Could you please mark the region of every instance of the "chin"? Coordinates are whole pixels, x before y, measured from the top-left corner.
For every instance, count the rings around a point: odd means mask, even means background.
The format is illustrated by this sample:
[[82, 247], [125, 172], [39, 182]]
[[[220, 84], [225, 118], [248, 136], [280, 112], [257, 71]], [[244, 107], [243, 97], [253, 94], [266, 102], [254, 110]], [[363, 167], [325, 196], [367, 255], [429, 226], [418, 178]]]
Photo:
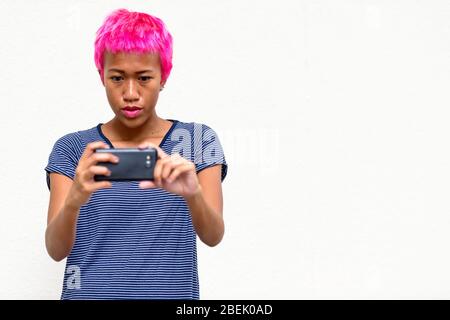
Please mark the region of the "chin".
[[147, 120], [147, 118], [143, 115], [142, 115], [137, 119], [130, 119], [126, 118], [122, 115], [118, 115], [120, 116], [117, 116], [119, 120], [125, 127], [134, 128], [138, 127], [144, 124]]

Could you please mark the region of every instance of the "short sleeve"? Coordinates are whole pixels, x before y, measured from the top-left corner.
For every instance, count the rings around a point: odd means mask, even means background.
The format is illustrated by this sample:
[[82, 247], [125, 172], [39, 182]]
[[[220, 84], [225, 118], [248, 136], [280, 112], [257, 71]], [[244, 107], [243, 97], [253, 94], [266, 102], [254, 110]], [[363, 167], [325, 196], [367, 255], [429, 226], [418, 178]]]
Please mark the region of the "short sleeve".
[[209, 167], [220, 164], [222, 165], [221, 170], [221, 181], [223, 181], [227, 175], [228, 165], [226, 161], [223, 149], [217, 133], [212, 129], [206, 125], [202, 124], [196, 124], [195, 127], [196, 132], [194, 134], [195, 139], [194, 144], [194, 164], [195, 164], [197, 173]]
[[76, 133], [70, 133], [58, 139], [55, 143], [51, 152], [49, 156], [47, 165], [44, 170], [46, 171], [46, 180], [49, 191], [50, 189], [50, 172], [58, 173], [66, 176], [73, 180], [75, 175], [75, 171], [78, 163], [78, 159], [76, 151], [78, 144], [78, 139]]

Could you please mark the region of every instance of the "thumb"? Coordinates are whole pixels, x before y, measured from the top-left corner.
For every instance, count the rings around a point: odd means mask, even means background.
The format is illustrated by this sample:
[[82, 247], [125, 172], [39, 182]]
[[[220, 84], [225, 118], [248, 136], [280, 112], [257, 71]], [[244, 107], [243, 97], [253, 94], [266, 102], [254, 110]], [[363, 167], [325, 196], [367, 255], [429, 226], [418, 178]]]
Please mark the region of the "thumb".
[[157, 187], [153, 181], [141, 181], [139, 184], [139, 188], [147, 189], [148, 188], [155, 188]]
[[141, 149], [145, 149], [151, 147], [155, 148], [156, 147], [153, 143], [149, 142], [143, 142], [137, 146], [139, 147], [137, 148]]
[[139, 149], [144, 149], [149, 147], [153, 147], [154, 148], [157, 150], [158, 158], [158, 159], [162, 159], [168, 157], [168, 154], [162, 150], [159, 146], [157, 146], [154, 144], [150, 142], [145, 142], [139, 145], [138, 146]]

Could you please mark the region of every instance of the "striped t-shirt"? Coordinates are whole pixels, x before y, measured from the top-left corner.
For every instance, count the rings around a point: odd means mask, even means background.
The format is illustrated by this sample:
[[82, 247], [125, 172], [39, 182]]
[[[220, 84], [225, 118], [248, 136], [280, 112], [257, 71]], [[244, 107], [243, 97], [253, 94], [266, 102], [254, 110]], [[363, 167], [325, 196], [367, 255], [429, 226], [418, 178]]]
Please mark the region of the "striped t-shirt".
[[[73, 248], [67, 259], [61, 299], [199, 299], [199, 284], [197, 260], [196, 235], [187, 204], [183, 197], [168, 192], [162, 189], [139, 189], [139, 181], [114, 181], [111, 188], [101, 189], [93, 193], [89, 201], [81, 207], [77, 223], [76, 238]], [[222, 182], [227, 173], [227, 165], [219, 139], [215, 131], [206, 125], [170, 120], [173, 124], [159, 145], [167, 154], [178, 153], [195, 164], [197, 172], [214, 165], [221, 164], [221, 176]], [[53, 172], [61, 174], [73, 179], [78, 162], [87, 144], [96, 141], [104, 141], [113, 149], [113, 145], [101, 132], [102, 123], [90, 129], [67, 134], [57, 140], [49, 157], [48, 164], [45, 168], [48, 188], [50, 189], [49, 173]]]

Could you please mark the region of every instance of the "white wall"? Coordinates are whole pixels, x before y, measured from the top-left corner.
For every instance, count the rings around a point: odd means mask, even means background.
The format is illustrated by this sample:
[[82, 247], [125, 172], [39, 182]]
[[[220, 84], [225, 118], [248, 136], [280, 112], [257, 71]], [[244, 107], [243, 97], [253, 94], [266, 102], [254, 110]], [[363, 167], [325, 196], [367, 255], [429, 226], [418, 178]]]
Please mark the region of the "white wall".
[[44, 238], [49, 193], [46, 186], [44, 168], [54, 142], [62, 135], [108, 121], [112, 116], [92, 58], [95, 32], [109, 12], [120, 7], [151, 13], [164, 19], [174, 37], [174, 69], [156, 107], [162, 117], [206, 123], [219, 133], [229, 165], [229, 173], [224, 183], [226, 235], [219, 247], [211, 248], [199, 243], [199, 272], [202, 299], [283, 299], [450, 298], [450, 260], [448, 252], [450, 217], [450, 154], [448, 146], [450, 90], [450, 1], [398, 0], [284, 1], [48, 1], [2, 0], [0, 4], [1, 74], [0, 79], [2, 152], [0, 157], [1, 223], [0, 299], [59, 299], [64, 263], [54, 263], [45, 251]]

